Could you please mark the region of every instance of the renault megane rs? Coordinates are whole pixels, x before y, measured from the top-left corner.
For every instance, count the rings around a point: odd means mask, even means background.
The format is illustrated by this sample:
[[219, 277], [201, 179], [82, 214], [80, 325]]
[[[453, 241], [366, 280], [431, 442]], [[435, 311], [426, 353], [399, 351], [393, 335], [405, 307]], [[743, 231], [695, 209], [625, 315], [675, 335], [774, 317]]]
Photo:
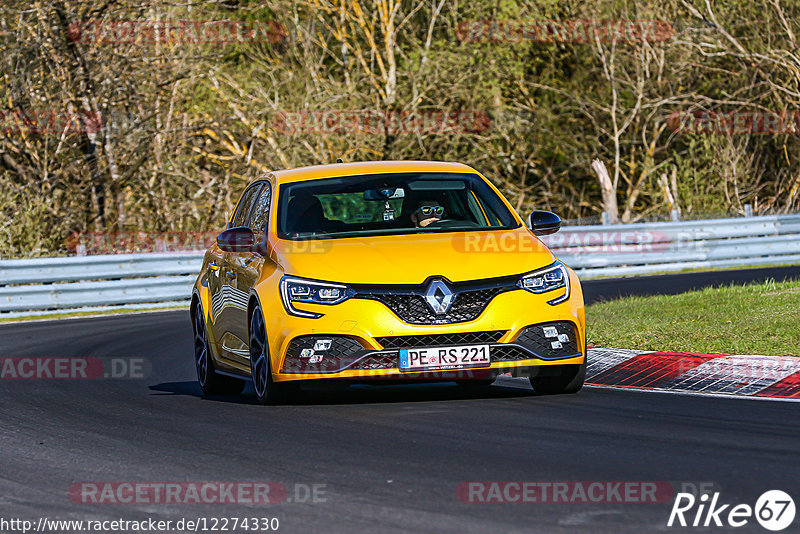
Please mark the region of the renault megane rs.
[[538, 237], [559, 231], [561, 220], [550, 212], [534, 211], [524, 223], [500, 192], [477, 171], [463, 164], [434, 162], [375, 162], [322, 165], [268, 173], [245, 189], [224, 230], [207, 253], [193, 289], [191, 310], [198, 382], [205, 393], [238, 393], [250, 378], [260, 403], [284, 402], [295, 395], [299, 382], [326, 379], [347, 381], [444, 380], [462, 383], [490, 383], [500, 372], [528, 378], [538, 393], [574, 393], [582, 387], [586, 369], [584, 302], [579, 281], [574, 271], [556, 259]]

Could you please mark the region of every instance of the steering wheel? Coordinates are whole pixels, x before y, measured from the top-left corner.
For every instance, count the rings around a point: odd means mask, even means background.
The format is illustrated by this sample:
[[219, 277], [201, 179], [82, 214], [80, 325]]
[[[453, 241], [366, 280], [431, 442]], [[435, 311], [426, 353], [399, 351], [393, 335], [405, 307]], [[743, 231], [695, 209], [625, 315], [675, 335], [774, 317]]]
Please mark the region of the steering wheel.
[[431, 227], [446, 228], [471, 227], [475, 227], [480, 226], [472, 221], [465, 220], [445, 219], [440, 219], [440, 220], [432, 222], [426, 226], [429, 228]]

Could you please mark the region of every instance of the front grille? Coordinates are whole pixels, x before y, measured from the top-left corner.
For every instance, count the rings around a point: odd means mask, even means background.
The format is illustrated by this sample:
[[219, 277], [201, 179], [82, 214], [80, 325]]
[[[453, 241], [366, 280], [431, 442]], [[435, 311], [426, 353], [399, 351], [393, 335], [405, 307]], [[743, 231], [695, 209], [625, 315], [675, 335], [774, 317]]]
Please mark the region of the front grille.
[[396, 352], [392, 353], [387, 353], [371, 354], [362, 358], [351, 367], [353, 369], [365, 370], [382, 369], [390, 369], [398, 367], [398, 357]]
[[369, 293], [359, 294], [359, 298], [367, 298], [380, 301], [396, 314], [403, 321], [410, 324], [450, 324], [474, 320], [481, 314], [496, 295], [507, 289], [499, 287], [471, 290], [465, 290], [454, 294], [452, 303], [448, 311], [444, 314], [437, 314], [433, 312], [421, 295], [408, 293]]
[[498, 345], [491, 348], [491, 356], [492, 362], [515, 361], [535, 358], [529, 352], [522, 348], [511, 345]]
[[479, 332], [469, 332], [440, 334], [397, 336], [377, 337], [376, 340], [380, 345], [386, 349], [392, 349], [437, 346], [450, 345], [481, 344], [485, 344], [496, 343], [506, 331], [481, 331]]
[[[578, 344], [578, 340], [575, 327], [573, 323], [566, 321], [559, 321], [555, 322], [543, 323], [524, 328], [513, 343], [524, 347], [543, 359], [555, 359], [578, 354], [581, 352]], [[568, 341], [561, 342], [561, 348], [553, 348], [553, 342], [557, 341], [558, 337], [546, 337], [543, 329], [547, 327], [554, 327], [558, 333], [568, 337]]]

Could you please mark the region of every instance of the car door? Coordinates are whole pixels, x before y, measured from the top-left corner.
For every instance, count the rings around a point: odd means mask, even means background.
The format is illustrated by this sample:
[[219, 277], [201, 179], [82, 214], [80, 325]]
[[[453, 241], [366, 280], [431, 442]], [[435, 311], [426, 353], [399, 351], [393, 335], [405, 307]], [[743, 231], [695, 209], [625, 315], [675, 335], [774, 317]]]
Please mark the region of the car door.
[[[273, 264], [261, 253], [265, 250], [262, 247], [259, 251], [236, 253], [231, 254], [231, 266], [235, 274], [235, 283], [238, 291], [249, 298], [250, 291], [259, 278], [265, 263]], [[247, 224], [254, 232], [254, 243], [265, 243], [267, 238], [266, 234], [272, 201], [273, 188], [269, 182], [265, 182], [256, 201]], [[242, 308], [231, 308], [231, 332], [238, 338], [249, 344], [247, 310], [246, 306]]]
[[211, 335], [211, 341], [216, 348], [215, 352], [219, 353], [219, 344], [220, 336], [225, 333], [219, 326], [220, 313], [222, 309], [222, 301], [223, 297], [222, 288], [221, 269], [223, 262], [224, 253], [215, 242], [209, 249], [207, 253], [206, 276], [210, 297], [210, 309], [208, 310], [210, 318], [208, 329]]
[[[249, 361], [249, 352], [246, 340], [237, 335], [236, 322], [241, 308], [246, 311], [248, 292], [244, 292], [238, 287], [236, 275], [236, 257], [239, 253], [223, 252], [219, 272], [220, 295], [218, 314], [218, 320], [215, 325], [221, 351], [221, 357], [228, 360], [242, 364]], [[263, 184], [256, 183], [246, 190], [239, 202], [229, 227], [233, 228], [248, 225], [251, 212]]]

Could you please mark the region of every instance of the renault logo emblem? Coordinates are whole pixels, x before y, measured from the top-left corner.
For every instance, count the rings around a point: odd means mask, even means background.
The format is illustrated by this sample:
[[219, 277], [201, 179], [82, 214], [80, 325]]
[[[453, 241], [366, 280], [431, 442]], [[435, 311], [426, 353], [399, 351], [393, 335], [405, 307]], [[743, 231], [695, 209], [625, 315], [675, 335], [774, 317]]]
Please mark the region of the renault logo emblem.
[[424, 297], [430, 308], [438, 315], [445, 314], [449, 309], [452, 303], [453, 298], [453, 294], [449, 287], [441, 280], [434, 280], [429, 284]]

